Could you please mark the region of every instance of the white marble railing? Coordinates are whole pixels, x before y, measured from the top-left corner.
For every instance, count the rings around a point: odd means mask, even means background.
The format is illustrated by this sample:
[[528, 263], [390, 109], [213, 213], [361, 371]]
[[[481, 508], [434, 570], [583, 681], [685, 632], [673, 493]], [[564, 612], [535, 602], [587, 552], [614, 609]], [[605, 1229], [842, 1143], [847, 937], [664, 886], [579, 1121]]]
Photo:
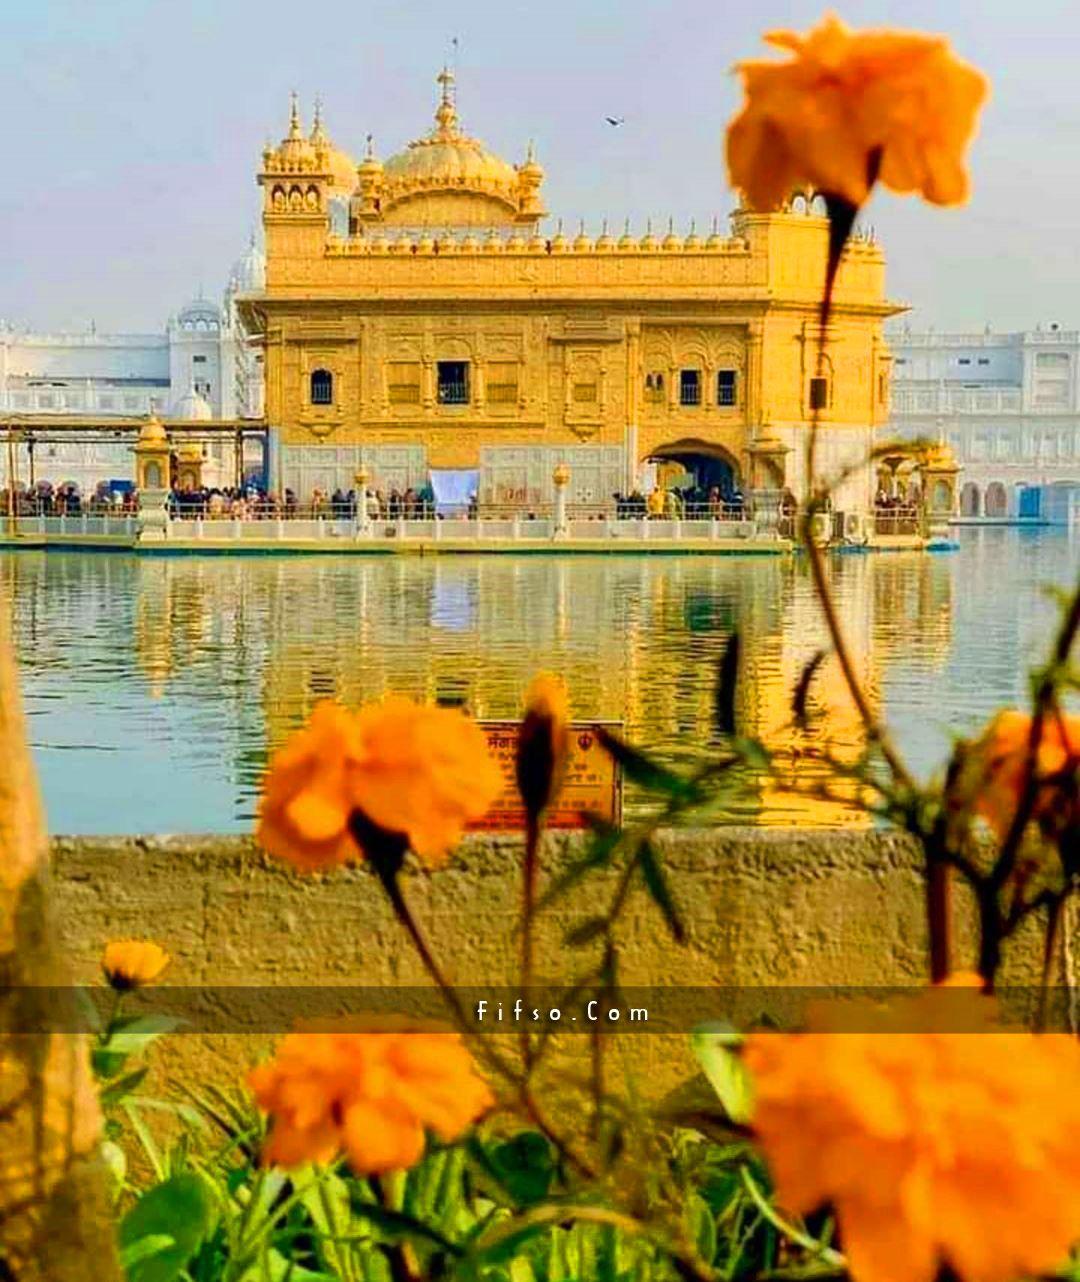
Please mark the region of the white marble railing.
[[1019, 413], [1022, 409], [1022, 395], [1020, 389], [963, 389], [941, 388], [908, 389], [894, 382], [891, 395], [891, 406], [893, 415], [949, 413], [986, 413], [990, 414]]

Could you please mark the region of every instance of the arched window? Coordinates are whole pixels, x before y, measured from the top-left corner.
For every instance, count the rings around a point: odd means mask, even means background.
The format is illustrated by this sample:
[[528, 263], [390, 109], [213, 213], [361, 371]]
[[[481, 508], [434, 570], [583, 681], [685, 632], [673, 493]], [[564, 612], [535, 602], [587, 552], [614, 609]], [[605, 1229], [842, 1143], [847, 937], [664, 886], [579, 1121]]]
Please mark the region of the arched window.
[[310, 377], [310, 400], [313, 405], [329, 405], [333, 403], [333, 376], [330, 371], [322, 368], [313, 371]]

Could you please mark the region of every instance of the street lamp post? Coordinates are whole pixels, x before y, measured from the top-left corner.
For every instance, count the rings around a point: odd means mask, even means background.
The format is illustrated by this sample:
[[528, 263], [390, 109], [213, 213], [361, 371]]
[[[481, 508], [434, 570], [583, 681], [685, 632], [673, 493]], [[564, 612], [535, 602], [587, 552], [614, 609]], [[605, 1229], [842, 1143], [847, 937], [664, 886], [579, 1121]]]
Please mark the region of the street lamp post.
[[368, 508], [368, 484], [370, 480], [370, 474], [366, 465], [361, 464], [354, 475], [357, 499], [356, 538], [359, 539], [367, 536], [370, 531], [370, 526]]
[[554, 538], [559, 539], [567, 537], [568, 533], [567, 508], [567, 491], [572, 472], [566, 463], [558, 463], [553, 472], [553, 480], [555, 491], [554, 530]]

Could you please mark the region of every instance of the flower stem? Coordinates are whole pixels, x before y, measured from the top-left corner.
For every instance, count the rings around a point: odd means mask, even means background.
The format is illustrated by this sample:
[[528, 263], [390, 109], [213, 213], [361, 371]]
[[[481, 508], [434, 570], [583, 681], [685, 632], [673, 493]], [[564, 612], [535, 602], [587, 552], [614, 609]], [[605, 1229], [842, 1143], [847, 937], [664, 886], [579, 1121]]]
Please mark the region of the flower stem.
[[951, 969], [951, 879], [949, 867], [942, 859], [932, 857], [927, 868], [927, 915], [929, 939], [931, 983], [941, 983], [948, 979]]
[[[523, 878], [522, 940], [521, 953], [521, 985], [527, 998], [535, 981], [534, 964], [534, 920], [536, 909], [538, 870], [538, 856], [541, 831], [540, 817], [529, 808], [526, 824], [526, 837]], [[521, 1033], [521, 1048], [526, 1074], [530, 1071], [533, 1059], [533, 1047], [527, 1027]]]

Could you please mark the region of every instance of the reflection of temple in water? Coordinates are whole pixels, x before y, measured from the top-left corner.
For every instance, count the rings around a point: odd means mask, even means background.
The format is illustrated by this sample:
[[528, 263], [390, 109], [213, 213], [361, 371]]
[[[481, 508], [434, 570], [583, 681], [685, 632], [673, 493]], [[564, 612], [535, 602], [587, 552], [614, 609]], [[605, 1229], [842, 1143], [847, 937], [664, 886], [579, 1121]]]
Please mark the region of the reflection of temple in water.
[[[844, 804], [810, 795], [821, 779], [820, 757], [826, 746], [850, 763], [862, 747], [857, 717], [834, 660], [827, 662], [814, 683], [811, 707], [818, 715], [809, 733], [792, 730], [791, 693], [807, 660], [828, 641], [804, 561], [770, 558], [638, 557], [252, 558], [126, 558], [25, 554], [1, 560], [5, 584], [16, 579], [20, 651], [27, 669], [77, 662], [85, 650], [65, 646], [53, 627], [38, 637], [34, 618], [47, 593], [54, 616], [58, 597], [72, 633], [105, 629], [114, 639], [125, 638], [126, 663], [102, 671], [102, 681], [133, 678], [145, 692], [190, 708], [192, 721], [225, 719], [235, 758], [220, 765], [250, 802], [266, 758], [324, 697], [355, 706], [394, 690], [425, 700], [461, 703], [479, 718], [515, 717], [529, 677], [542, 667], [562, 672], [570, 683], [575, 717], [621, 720], [630, 739], [686, 764], [723, 747], [713, 728], [716, 671], [727, 638], [737, 629], [744, 641], [738, 705], [739, 731], [777, 746], [780, 766], [801, 788], [793, 794], [758, 779], [727, 817], [809, 824], [863, 822]], [[858, 670], [876, 704], [890, 675], [913, 663], [934, 670], [946, 660], [952, 640], [952, 578], [946, 558], [898, 554], [831, 559], [837, 601]]]

